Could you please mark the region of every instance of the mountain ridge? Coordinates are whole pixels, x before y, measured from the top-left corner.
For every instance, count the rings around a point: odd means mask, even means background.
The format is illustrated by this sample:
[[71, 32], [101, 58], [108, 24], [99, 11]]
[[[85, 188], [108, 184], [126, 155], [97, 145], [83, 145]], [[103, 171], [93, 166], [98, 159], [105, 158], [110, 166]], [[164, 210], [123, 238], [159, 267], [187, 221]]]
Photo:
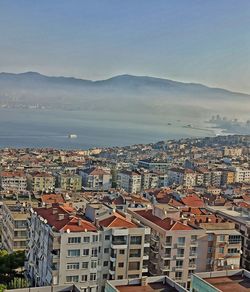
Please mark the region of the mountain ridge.
[[142, 75], [122, 74], [113, 76], [108, 78], [97, 80], [86, 79], [69, 76], [60, 76], [62, 75], [55, 76], [47, 75], [34, 71], [29, 71], [25, 72], [18, 73], [4, 72], [0, 72], [0, 79], [3, 77], [13, 77], [17, 79], [19, 77], [25, 77], [29, 78], [31, 77], [40, 78], [45, 80], [64, 81], [69, 81], [85, 85], [87, 84], [94, 85], [102, 84], [119, 81], [122, 82], [132, 82], [130, 81], [145, 82], [141, 85], [147, 86], [146, 82], [151, 83], [155, 83], [156, 85], [160, 85], [160, 83], [167, 85], [190, 86], [195, 86], [213, 90], [218, 90], [232, 94], [242, 95], [247, 96], [250, 98], [250, 94], [242, 92], [233, 91], [225, 88], [215, 87], [209, 86], [201, 83], [191, 82], [185, 82], [164, 78], [156, 77], [152, 76]]

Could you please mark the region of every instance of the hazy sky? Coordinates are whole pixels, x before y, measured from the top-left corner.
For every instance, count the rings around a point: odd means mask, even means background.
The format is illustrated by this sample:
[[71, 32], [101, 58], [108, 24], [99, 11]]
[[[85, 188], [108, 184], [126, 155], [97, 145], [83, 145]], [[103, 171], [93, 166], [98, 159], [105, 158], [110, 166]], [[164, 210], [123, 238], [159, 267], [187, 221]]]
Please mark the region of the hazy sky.
[[0, 71], [14, 72], [33, 71], [51, 75], [62, 75], [93, 79], [100, 79], [107, 78], [113, 75], [125, 73], [156, 76], [185, 81], [199, 82], [213, 86], [217, 86], [250, 93], [250, 0], [88, 0], [0, 0]]

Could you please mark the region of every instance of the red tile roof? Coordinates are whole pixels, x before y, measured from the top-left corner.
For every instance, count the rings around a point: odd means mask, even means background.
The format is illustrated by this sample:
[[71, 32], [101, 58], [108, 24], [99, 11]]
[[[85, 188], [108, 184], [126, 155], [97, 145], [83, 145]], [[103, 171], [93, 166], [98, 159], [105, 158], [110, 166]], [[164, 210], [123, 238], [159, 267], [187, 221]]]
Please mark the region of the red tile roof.
[[[34, 211], [43, 218], [47, 220], [47, 224], [48, 224], [52, 227], [56, 228], [57, 231], [66, 231], [68, 228], [71, 232], [90, 231], [95, 231], [97, 230], [95, 226], [90, 222], [85, 219], [84, 219], [69, 212], [69, 206], [67, 205], [60, 206], [58, 205], [53, 205], [53, 207], [49, 208], [35, 208]], [[70, 208], [70, 212], [74, 209]], [[61, 216], [63, 218], [58, 218]]]
[[45, 194], [41, 196], [41, 201], [44, 203], [50, 204], [55, 203], [65, 203], [65, 201], [62, 195], [60, 194]]
[[138, 227], [137, 225], [130, 220], [126, 218], [119, 214], [120, 213], [115, 212], [109, 217], [100, 221], [99, 220], [99, 225], [103, 227], [118, 228], [134, 228]]
[[157, 225], [165, 230], [192, 230], [193, 228], [178, 221], [168, 218], [162, 219], [154, 215], [153, 216], [152, 210], [137, 210], [139, 211], [135, 211], [135, 213]]
[[184, 196], [181, 200], [184, 205], [191, 207], [203, 207], [204, 205], [204, 203], [202, 199], [201, 199], [197, 196], [193, 194], [194, 195], [189, 195], [185, 197]]

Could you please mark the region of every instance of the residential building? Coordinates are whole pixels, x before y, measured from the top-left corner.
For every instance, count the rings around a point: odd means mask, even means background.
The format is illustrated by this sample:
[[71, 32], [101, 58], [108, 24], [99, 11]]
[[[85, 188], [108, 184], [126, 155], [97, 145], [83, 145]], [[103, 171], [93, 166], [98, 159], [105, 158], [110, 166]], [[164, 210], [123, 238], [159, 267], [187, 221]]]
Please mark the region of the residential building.
[[149, 171], [162, 173], [166, 173], [168, 169], [169, 165], [169, 163], [165, 162], [161, 162], [149, 160], [140, 160], [139, 159], [138, 166], [149, 170]]
[[71, 174], [63, 173], [58, 175], [58, 186], [61, 190], [68, 191], [81, 191], [82, 187], [82, 178], [81, 176], [76, 174]]
[[56, 285], [63, 285], [73, 283], [85, 289], [91, 288], [92, 292], [97, 291], [97, 270], [99, 269], [98, 258], [100, 255], [99, 251], [100, 247], [99, 234], [96, 227], [88, 220], [76, 215], [75, 210], [67, 205], [54, 204], [41, 208], [31, 209], [31, 213], [29, 239], [29, 249], [27, 253], [27, 261], [26, 265], [27, 277], [30, 279], [31, 285], [39, 286]]
[[153, 209], [143, 209], [139, 210], [135, 209], [128, 209], [129, 213], [143, 224], [151, 228], [150, 259], [149, 272], [152, 276], [157, 275], [166, 275], [178, 283], [185, 288], [189, 288], [191, 278], [191, 274], [195, 272], [197, 264], [197, 251], [199, 238], [205, 234], [205, 231], [200, 228], [193, 227], [186, 224], [177, 219], [179, 216], [179, 209], [168, 207], [164, 208], [156, 205]]
[[108, 190], [111, 188], [112, 180], [112, 176], [110, 170], [95, 167], [91, 167], [80, 171], [80, 175], [82, 176], [82, 182], [84, 189], [89, 190]]
[[1, 239], [4, 250], [5, 249], [10, 253], [17, 251], [22, 251], [26, 250], [27, 246], [28, 234], [28, 219], [30, 215], [29, 210], [25, 204], [24, 205], [16, 202], [3, 202], [2, 208], [2, 226]]
[[236, 167], [235, 170], [235, 182], [242, 183], [250, 183], [250, 169], [240, 168], [242, 167]]
[[29, 189], [33, 191], [35, 193], [52, 192], [55, 188], [55, 178], [52, 174], [44, 172], [35, 172], [37, 173], [33, 173], [28, 176], [28, 183]]
[[130, 193], [139, 193], [141, 190], [141, 175], [139, 171], [135, 171], [123, 170], [118, 172], [118, 178], [117, 183], [119, 188], [121, 188]]
[[19, 171], [2, 171], [0, 175], [0, 181], [1, 189], [8, 192], [16, 192], [20, 193], [21, 192], [25, 192], [27, 189], [27, 178], [25, 174], [23, 172]]

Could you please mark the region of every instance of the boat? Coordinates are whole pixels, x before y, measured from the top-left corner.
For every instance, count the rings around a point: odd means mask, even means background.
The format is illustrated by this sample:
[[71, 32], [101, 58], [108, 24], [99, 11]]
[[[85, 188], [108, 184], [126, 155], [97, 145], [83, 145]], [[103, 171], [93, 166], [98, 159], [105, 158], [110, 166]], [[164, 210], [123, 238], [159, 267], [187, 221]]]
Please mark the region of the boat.
[[69, 134], [68, 137], [69, 139], [73, 139], [77, 138], [77, 135], [75, 134]]

